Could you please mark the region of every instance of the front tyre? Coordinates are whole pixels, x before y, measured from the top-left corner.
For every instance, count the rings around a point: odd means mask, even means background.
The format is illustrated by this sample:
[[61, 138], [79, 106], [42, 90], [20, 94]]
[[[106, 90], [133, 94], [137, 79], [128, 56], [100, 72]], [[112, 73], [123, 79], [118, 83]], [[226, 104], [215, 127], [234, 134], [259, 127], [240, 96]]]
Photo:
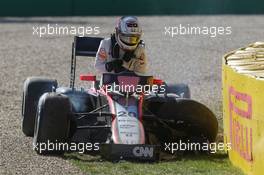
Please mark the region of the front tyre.
[[55, 89], [57, 88], [57, 82], [55, 79], [51, 79], [36, 77], [30, 77], [25, 80], [23, 89], [22, 104], [22, 129], [23, 133], [27, 136], [33, 136], [34, 134], [34, 126], [36, 115], [37, 107], [40, 96], [44, 94], [46, 92], [51, 92]]
[[166, 84], [165, 88], [165, 92], [168, 93], [172, 93], [177, 95], [181, 98], [186, 98], [190, 99], [191, 97], [191, 95], [190, 90], [188, 85], [181, 83], [177, 84]]
[[38, 106], [37, 111], [37, 119], [35, 123], [35, 127], [33, 143], [34, 148], [37, 153], [42, 154], [63, 154], [67, 147], [67, 143], [69, 135], [70, 125], [70, 118], [72, 114], [72, 106], [68, 97], [64, 95], [55, 93], [46, 93], [40, 97]]

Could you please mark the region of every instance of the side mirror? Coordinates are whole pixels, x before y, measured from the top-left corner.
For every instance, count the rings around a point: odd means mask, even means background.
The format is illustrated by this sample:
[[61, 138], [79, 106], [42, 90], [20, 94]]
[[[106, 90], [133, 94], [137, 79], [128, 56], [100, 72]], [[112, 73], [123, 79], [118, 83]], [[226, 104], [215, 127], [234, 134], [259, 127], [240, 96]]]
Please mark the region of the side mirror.
[[91, 81], [95, 82], [96, 80], [96, 76], [92, 74], [81, 74], [80, 76], [80, 80], [83, 81]]

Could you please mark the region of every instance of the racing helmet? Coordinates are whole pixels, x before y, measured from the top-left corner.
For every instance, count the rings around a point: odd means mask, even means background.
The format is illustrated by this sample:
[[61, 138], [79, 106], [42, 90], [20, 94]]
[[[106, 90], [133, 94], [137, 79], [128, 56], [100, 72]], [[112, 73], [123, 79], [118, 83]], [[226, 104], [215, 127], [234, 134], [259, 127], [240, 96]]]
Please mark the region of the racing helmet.
[[137, 46], [140, 41], [141, 36], [142, 34], [142, 30], [137, 18], [133, 16], [125, 16], [120, 18], [115, 29], [115, 34], [116, 40], [118, 44], [123, 50], [127, 50], [130, 51], [136, 49]]

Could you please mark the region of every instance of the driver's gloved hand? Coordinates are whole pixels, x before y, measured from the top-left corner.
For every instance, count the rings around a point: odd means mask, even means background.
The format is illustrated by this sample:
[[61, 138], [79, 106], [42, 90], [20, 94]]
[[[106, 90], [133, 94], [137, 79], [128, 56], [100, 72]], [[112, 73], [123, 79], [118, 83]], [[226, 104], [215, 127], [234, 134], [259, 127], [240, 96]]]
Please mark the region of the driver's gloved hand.
[[129, 62], [131, 59], [136, 57], [134, 53], [135, 52], [125, 52], [125, 53], [122, 59], [126, 62]]
[[111, 72], [113, 71], [117, 73], [117, 72], [121, 72], [124, 68], [122, 67], [123, 61], [124, 60], [120, 60], [119, 59], [109, 62], [106, 63], [105, 66], [106, 71]]

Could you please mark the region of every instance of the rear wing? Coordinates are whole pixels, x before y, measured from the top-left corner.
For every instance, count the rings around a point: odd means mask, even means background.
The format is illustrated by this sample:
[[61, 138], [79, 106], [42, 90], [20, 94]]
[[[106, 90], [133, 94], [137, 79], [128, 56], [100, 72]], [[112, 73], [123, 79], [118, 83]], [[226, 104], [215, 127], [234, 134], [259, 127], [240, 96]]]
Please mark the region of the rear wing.
[[76, 36], [74, 37], [74, 41], [72, 44], [72, 52], [71, 63], [70, 82], [70, 88], [74, 89], [75, 80], [76, 64], [76, 57], [79, 56], [95, 57], [101, 41], [104, 38], [96, 37], [82, 37]]

